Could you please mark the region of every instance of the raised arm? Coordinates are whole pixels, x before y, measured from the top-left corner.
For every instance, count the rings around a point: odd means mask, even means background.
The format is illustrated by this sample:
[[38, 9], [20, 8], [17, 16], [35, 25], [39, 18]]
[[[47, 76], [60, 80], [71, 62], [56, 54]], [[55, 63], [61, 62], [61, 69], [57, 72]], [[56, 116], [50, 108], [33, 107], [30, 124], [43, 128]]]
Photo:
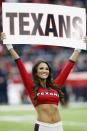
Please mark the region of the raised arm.
[[[81, 51], [80, 49], [75, 49], [73, 53], [66, 64], [63, 69], [60, 73], [59, 76], [58, 75], [54, 81], [57, 85], [61, 88], [65, 82], [68, 76], [74, 65], [78, 58], [79, 54]], [[85, 36], [83, 41], [87, 44], [87, 36]]]
[[[29, 95], [32, 101], [32, 92], [33, 84], [31, 76], [29, 76], [28, 72], [26, 70], [23, 62], [17, 53], [14, 49], [12, 45], [11, 44], [7, 44], [6, 46], [13, 59], [14, 59], [17, 65], [19, 71], [24, 84], [26, 89], [27, 89]], [[5, 34], [1, 34], [2, 36], [1, 37], [2, 39], [0, 40], [3, 40], [5, 36], [3, 35]]]
[[[12, 45], [13, 44], [6, 44], [6, 46], [11, 55], [14, 60], [18, 59], [19, 58], [20, 58], [16, 51], [14, 49]], [[5, 33], [1, 32], [3, 33], [0, 33], [0, 40], [4, 41], [2, 40], [6, 39], [6, 37]]]
[[66, 64], [63, 69], [60, 73], [59, 76], [58, 75], [54, 81], [60, 88], [61, 88], [65, 82], [68, 76], [76, 61], [78, 57], [81, 50], [77, 49], [79, 50], [74, 50], [73, 54], [71, 56]]

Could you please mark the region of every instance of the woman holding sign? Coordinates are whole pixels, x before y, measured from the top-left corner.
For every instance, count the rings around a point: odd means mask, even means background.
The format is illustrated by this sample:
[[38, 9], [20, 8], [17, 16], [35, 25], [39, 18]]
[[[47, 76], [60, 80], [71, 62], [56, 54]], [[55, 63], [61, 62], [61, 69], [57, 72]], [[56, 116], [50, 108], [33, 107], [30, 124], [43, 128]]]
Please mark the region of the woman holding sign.
[[[42, 60], [37, 62], [34, 66], [32, 70], [33, 80], [26, 70], [23, 62], [15, 50], [14, 50], [12, 45], [8, 44], [6, 46], [11, 55], [15, 61], [19, 70], [21, 76], [26, 89], [34, 107], [35, 107], [37, 114], [37, 122], [36, 120], [34, 131], [63, 131], [63, 128], [60, 114], [58, 108], [59, 101], [60, 102], [64, 103], [64, 96], [62, 92], [61, 93], [61, 88], [63, 85], [66, 79], [74, 65], [78, 57], [81, 50], [79, 49], [74, 51], [72, 55], [69, 59], [65, 66], [61, 72], [59, 76], [57, 76], [53, 81], [52, 76], [52, 72], [51, 68], [47, 62]], [[4, 39], [4, 35], [2, 32], [1, 38], [2, 40]]]

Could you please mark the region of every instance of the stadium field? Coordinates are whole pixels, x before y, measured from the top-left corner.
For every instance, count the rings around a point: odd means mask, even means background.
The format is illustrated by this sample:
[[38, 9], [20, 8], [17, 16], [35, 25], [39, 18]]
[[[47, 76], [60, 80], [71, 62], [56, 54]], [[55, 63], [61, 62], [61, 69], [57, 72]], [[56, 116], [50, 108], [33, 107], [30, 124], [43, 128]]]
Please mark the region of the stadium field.
[[[36, 115], [33, 107], [29, 105], [23, 105], [19, 106], [0, 106], [0, 131], [33, 131], [34, 125], [34, 123], [36, 119]], [[70, 106], [67, 108], [59, 107], [60, 113], [61, 114], [64, 128], [64, 131], [87, 131], [87, 106], [83, 106], [83, 104], [81, 104], [77, 106]]]

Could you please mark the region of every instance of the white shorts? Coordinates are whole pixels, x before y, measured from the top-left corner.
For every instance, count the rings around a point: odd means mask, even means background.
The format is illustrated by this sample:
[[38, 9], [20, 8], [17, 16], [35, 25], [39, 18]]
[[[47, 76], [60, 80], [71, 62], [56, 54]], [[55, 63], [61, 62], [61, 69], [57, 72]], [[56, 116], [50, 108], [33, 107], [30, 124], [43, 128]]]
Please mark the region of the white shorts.
[[61, 123], [61, 121], [53, 124], [41, 122], [40, 121], [36, 121], [34, 131], [63, 131], [62, 121]]

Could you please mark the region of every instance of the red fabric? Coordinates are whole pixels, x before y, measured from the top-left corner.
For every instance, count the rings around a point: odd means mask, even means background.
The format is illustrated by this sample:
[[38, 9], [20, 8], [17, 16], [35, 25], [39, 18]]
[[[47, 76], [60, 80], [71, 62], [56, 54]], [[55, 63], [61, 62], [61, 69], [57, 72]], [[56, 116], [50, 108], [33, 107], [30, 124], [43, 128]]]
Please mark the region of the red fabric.
[[70, 72], [74, 65], [74, 62], [70, 61], [72, 60], [69, 60], [64, 67], [60, 73], [54, 81], [57, 85], [61, 88], [65, 82]]
[[59, 101], [59, 96], [57, 91], [53, 89], [49, 89], [51, 90], [44, 88], [39, 88], [37, 95], [38, 95], [37, 102], [35, 106], [39, 105], [40, 104], [54, 104], [58, 105]]
[[33, 95], [32, 94], [33, 82], [30, 76], [26, 70], [24, 65], [21, 59], [18, 59], [16, 62], [17, 65], [21, 76], [26, 89], [30, 98], [33, 104], [33, 97], [32, 99]]
[[[32, 90], [34, 84], [31, 77], [30, 76], [26, 70], [24, 65], [21, 59], [17, 59], [19, 60], [16, 60], [16, 63], [20, 72], [20, 74], [23, 80], [25, 87], [27, 90], [31, 100], [34, 106], [35, 106], [33, 99], [33, 95]], [[54, 81], [59, 87], [63, 87], [62, 86], [64, 83], [66, 79], [72, 68], [74, 64], [73, 62], [69, 60], [60, 74]], [[38, 99], [38, 104], [49, 103], [56, 104], [54, 103], [58, 104], [59, 100], [60, 99], [56, 96], [51, 96], [50, 93], [47, 97], [47, 95], [43, 95], [43, 98], [42, 96], [38, 98], [39, 100]], [[44, 92], [46, 92], [46, 88], [45, 90], [40, 88], [39, 92], [37, 93], [41, 93], [42, 92], [43, 93], [43, 90], [44, 90]], [[48, 91], [51, 91], [51, 93], [55, 92], [53, 93], [57, 93], [52, 90], [54, 89]], [[41, 97], [41, 101], [40, 99]]]

